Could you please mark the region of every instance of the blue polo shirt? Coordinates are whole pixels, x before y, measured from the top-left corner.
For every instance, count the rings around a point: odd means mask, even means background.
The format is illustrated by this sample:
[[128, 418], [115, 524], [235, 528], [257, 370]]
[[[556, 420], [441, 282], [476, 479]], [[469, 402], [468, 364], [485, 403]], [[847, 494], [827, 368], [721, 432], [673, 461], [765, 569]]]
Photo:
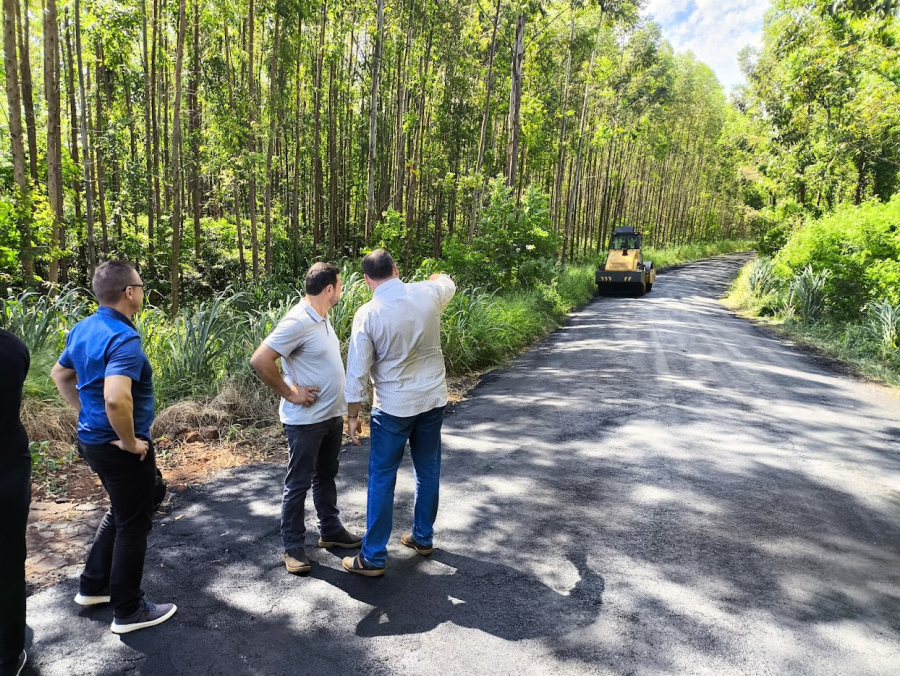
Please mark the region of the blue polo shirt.
[[127, 317], [112, 308], [101, 306], [96, 313], [77, 323], [68, 336], [66, 347], [59, 359], [60, 366], [76, 370], [81, 408], [78, 421], [77, 437], [83, 444], [105, 444], [118, 438], [107, 417], [104, 398], [104, 378], [121, 374], [132, 380], [132, 395], [134, 407], [134, 427], [136, 437], [150, 440], [150, 426], [154, 419], [154, 397], [151, 366], [142, 349], [139, 333]]

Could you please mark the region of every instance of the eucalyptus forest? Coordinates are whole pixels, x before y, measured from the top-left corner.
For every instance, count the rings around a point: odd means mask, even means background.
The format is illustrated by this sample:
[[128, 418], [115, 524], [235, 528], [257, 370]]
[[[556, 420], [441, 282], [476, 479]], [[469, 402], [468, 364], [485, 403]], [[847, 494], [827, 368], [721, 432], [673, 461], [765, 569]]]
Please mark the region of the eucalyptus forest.
[[316, 260], [353, 262], [377, 245], [390, 248], [406, 276], [431, 265], [450, 270], [470, 286], [513, 289], [555, 284], [568, 265], [597, 265], [614, 226], [635, 225], [654, 249], [730, 240], [773, 254], [803, 225], [848, 205], [886, 202], [897, 192], [900, 163], [900, 68], [897, 3], [892, 0], [773, 0], [764, 22], [762, 46], [740, 52], [746, 84], [726, 92], [711, 69], [689, 53], [676, 53], [638, 1], [400, 0], [307, 2], [303, 0], [3, 0], [5, 116], [0, 147], [0, 279], [8, 290], [7, 316], [18, 293], [53, 296], [66, 287], [87, 287], [96, 264], [112, 257], [132, 259], [147, 280], [149, 302], [171, 315], [228, 288], [248, 289], [277, 284], [298, 285], [307, 266]]

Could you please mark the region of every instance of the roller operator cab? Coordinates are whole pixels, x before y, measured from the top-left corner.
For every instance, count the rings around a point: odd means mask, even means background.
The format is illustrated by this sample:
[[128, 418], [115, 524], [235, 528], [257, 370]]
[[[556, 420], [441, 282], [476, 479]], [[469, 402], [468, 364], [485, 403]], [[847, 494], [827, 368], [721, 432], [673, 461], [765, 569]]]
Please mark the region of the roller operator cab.
[[638, 296], [651, 291], [656, 275], [652, 262], [644, 261], [642, 253], [642, 236], [630, 226], [616, 228], [611, 238], [606, 262], [596, 270], [595, 279], [599, 294], [604, 295], [615, 293], [633, 293]]

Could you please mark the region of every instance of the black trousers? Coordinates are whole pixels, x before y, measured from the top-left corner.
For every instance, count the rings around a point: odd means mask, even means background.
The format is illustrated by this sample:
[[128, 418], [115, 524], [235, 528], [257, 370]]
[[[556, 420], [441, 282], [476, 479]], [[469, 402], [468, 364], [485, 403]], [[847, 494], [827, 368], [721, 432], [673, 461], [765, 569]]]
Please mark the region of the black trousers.
[[25, 591], [26, 526], [31, 499], [31, 460], [28, 453], [27, 440], [23, 434], [7, 446], [7, 441], [0, 441], [0, 534], [0, 676], [14, 673], [20, 655], [25, 645], [26, 602]]
[[98, 528], [80, 580], [80, 592], [85, 595], [110, 595], [116, 617], [124, 617], [138, 610], [143, 594], [141, 586], [148, 536], [151, 529], [153, 493], [156, 477], [155, 457], [152, 445], [145, 459], [110, 445], [88, 445], [78, 442], [79, 452], [99, 478], [109, 496], [110, 506]]
[[342, 440], [343, 418], [339, 416], [321, 422], [304, 425], [284, 425], [289, 447], [289, 458], [283, 493], [281, 527], [284, 552], [304, 547], [305, 535], [305, 502], [308, 491], [312, 488], [313, 502], [317, 512], [320, 536], [327, 537], [335, 534], [343, 528], [336, 503], [337, 495], [335, 478], [339, 469], [339, 454]]

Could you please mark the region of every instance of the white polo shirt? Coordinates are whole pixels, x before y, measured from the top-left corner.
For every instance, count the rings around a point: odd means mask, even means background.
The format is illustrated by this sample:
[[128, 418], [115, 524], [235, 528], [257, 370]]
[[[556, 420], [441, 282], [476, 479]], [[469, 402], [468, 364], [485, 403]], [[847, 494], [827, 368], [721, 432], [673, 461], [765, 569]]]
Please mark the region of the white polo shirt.
[[263, 343], [280, 355], [287, 385], [312, 386], [320, 388], [316, 402], [308, 407], [291, 403], [282, 398], [279, 412], [282, 424], [303, 425], [319, 422], [343, 415], [346, 409], [344, 396], [345, 374], [340, 348], [340, 343], [327, 316], [322, 318], [305, 298], [287, 313]]

